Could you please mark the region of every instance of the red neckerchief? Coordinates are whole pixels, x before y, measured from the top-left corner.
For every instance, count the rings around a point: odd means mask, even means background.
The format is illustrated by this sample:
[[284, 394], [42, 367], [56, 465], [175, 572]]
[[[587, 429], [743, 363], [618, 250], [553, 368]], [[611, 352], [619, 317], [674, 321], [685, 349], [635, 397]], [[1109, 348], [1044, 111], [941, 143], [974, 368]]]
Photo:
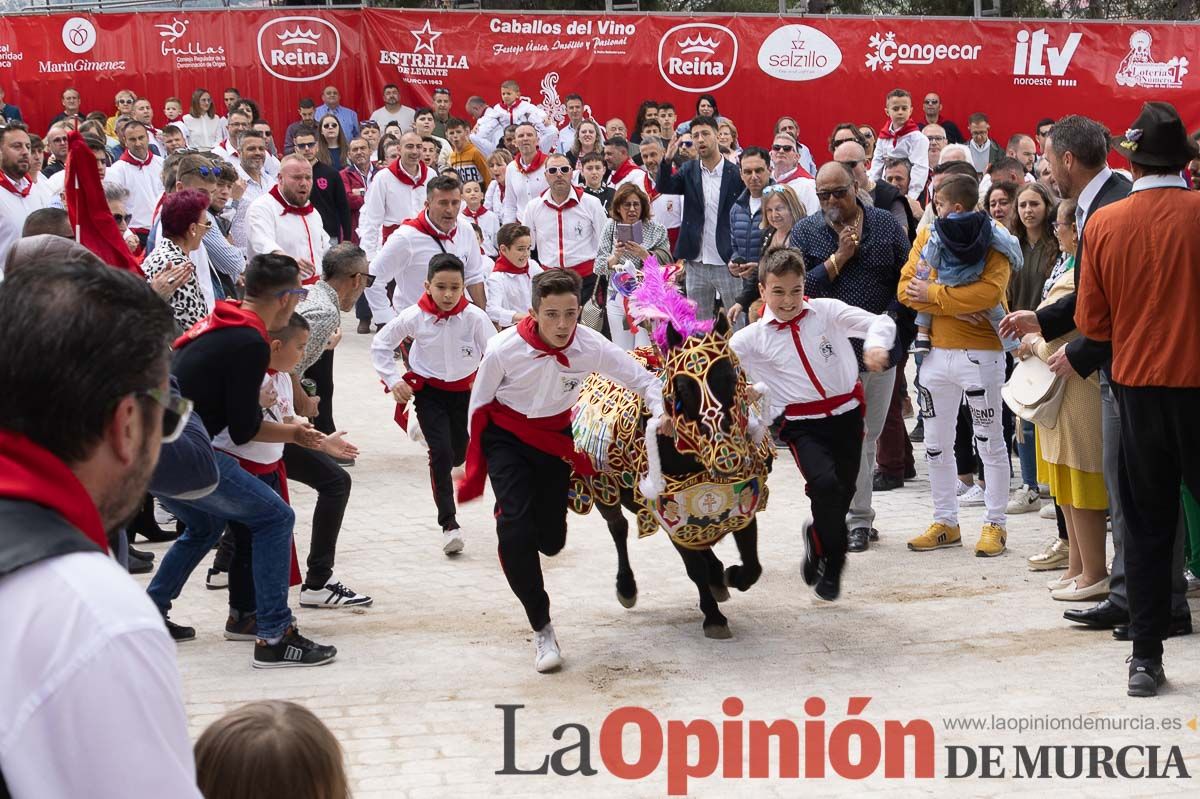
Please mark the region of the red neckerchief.
[[561, 205], [556, 205], [552, 203], [551, 196], [551, 190], [547, 189], [542, 196], [545, 204], [560, 213], [578, 204], [584, 192], [583, 187], [572, 186], [573, 195], [568, 197], [566, 201]]
[[610, 183], [615, 186], [623, 180], [629, 173], [638, 168], [635, 162], [631, 159], [627, 159], [610, 177]]
[[573, 343], [575, 334], [574, 330], [566, 345], [561, 348], [552, 347], [541, 338], [537, 331], [537, 324], [534, 316], [526, 316], [517, 325], [518, 333], [523, 340], [540, 353], [534, 358], [552, 357], [563, 367], [569, 368], [570, 364], [564, 350]]
[[509, 105], [501, 101], [498, 105], [501, 109], [508, 113], [510, 117], [510, 124], [515, 124], [515, 117], [514, 110], [519, 106], [522, 101], [520, 97], [515, 101]]
[[30, 180], [24, 189], [20, 189], [11, 180], [6, 173], [0, 171], [0, 187], [19, 197], [24, 198], [28, 196], [31, 190], [33, 184]]
[[471, 219], [476, 220], [489, 211], [482, 203], [477, 210], [473, 211], [468, 207], [464, 207], [461, 212], [465, 216]]
[[428, 179], [428, 166], [422, 161], [418, 161], [418, 177], [414, 178], [405, 171], [401, 166], [401, 160], [398, 159], [389, 164], [388, 168], [397, 179], [403, 184], [416, 188], [423, 187]]
[[440, 309], [430, 295], [427, 293], [422, 294], [418, 302], [418, 307], [423, 311], [436, 317], [437, 321], [443, 321], [453, 316], [460, 314], [468, 305], [468, 301], [465, 295], [461, 296], [457, 304], [449, 311], [444, 311]]
[[124, 150], [119, 160], [132, 165], [139, 169], [143, 169], [150, 165], [153, 159], [153, 153], [149, 153], [144, 161], [139, 161], [134, 157], [131, 154], [129, 150]]
[[423, 211], [415, 217], [404, 221], [400, 224], [414, 228], [432, 238], [443, 241], [452, 241], [457, 232], [457, 226], [448, 233], [444, 233], [431, 224], [428, 220], [427, 213]]
[[879, 139], [898, 139], [912, 132], [919, 132], [920, 128], [914, 120], [910, 118], [902, 127], [899, 131], [892, 131], [891, 127], [892, 123], [890, 117], [879, 130], [877, 135]]
[[649, 198], [652, 203], [661, 195], [656, 189], [653, 181], [650, 177], [648, 171], [647, 173], [645, 183], [645, 189]]
[[55, 455], [19, 433], [0, 429], [0, 497], [38, 504], [59, 514], [67, 522], [107, 553], [108, 545], [103, 523], [94, 502], [74, 473]]
[[272, 187], [269, 193], [283, 208], [282, 215], [295, 214], [295, 215], [306, 216], [312, 213], [315, 209], [311, 202], [304, 206], [296, 206], [291, 204], [284, 198], [277, 185]]
[[536, 151], [533, 159], [528, 166], [523, 165], [521, 153], [516, 154], [515, 162], [519, 171], [524, 175], [528, 175], [540, 169], [547, 158], [546, 154], [542, 152], [539, 147]]
[[804, 169], [801, 165], [797, 164], [797, 166], [790, 172], [783, 176], [776, 178], [776, 183], [781, 184], [785, 184], [790, 181], [800, 178], [804, 178], [812, 180], [813, 176]]
[[504, 273], [522, 275], [527, 275], [529, 271], [528, 261], [524, 268], [517, 267], [504, 255], [500, 254], [495, 261], [493, 273]]
[[207, 333], [224, 328], [239, 327], [248, 327], [257, 331], [262, 337], [265, 343], [270, 344], [269, 336], [264, 322], [257, 314], [243, 309], [240, 301], [217, 300], [212, 313], [198, 321], [187, 331], [175, 340], [173, 348], [177, 350]]

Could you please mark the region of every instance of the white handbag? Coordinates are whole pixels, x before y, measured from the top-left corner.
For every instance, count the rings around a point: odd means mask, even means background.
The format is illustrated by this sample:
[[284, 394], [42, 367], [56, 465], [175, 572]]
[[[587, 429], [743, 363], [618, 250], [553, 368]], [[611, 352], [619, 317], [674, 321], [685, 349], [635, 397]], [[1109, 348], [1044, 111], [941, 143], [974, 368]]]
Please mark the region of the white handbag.
[[1045, 362], [1035, 357], [1030, 357], [1018, 362], [1009, 380], [1001, 389], [1001, 394], [1008, 407], [1020, 418], [1047, 429], [1055, 429], [1066, 389], [1066, 380], [1054, 374]]

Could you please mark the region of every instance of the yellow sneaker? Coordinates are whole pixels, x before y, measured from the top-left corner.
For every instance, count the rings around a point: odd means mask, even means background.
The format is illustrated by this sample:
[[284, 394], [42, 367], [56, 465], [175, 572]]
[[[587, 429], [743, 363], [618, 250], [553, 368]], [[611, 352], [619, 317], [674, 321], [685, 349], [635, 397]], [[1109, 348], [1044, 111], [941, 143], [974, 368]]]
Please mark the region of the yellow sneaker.
[[927, 551], [958, 546], [962, 544], [959, 526], [952, 526], [939, 522], [934, 522], [924, 533], [908, 542], [908, 548], [913, 551]]
[[1004, 528], [993, 523], [985, 523], [982, 528], [979, 540], [975, 549], [976, 557], [993, 557], [1004, 553], [1006, 546], [1006, 532]]

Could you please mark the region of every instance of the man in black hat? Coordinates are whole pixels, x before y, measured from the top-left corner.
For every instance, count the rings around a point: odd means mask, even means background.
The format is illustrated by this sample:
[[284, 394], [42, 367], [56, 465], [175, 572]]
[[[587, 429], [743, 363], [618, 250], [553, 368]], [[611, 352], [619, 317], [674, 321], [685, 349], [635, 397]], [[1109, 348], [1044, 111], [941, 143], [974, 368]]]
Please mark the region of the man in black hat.
[[1197, 154], [1197, 145], [1188, 136], [1175, 108], [1166, 102], [1148, 102], [1115, 149], [1129, 160], [1134, 182], [1130, 198], [1097, 211], [1088, 224], [1088, 254], [1078, 278], [1076, 321], [1082, 334], [1095, 341], [1112, 343], [1111, 385], [1120, 410], [1119, 492], [1126, 519], [1125, 565], [1131, 620], [1129, 635], [1133, 642], [1127, 692], [1132, 696], [1154, 696], [1165, 679], [1162, 662], [1163, 643], [1171, 628], [1172, 551], [1178, 531], [1181, 481], [1194, 493], [1200, 490], [1200, 369], [1200, 315], [1195, 313], [1195, 298], [1200, 295], [1200, 242], [1194, 234], [1200, 224], [1200, 195], [1190, 190], [1181, 173]]

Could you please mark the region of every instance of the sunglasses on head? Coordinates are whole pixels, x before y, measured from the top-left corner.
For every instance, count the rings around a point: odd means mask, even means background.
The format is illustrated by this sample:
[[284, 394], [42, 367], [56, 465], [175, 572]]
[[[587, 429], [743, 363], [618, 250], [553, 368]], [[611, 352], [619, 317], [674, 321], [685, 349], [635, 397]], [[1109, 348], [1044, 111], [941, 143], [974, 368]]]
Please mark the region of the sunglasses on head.
[[791, 152], [795, 150], [795, 148], [793, 145], [785, 144], [772, 144], [771, 150], [777, 152]]
[[220, 168], [202, 165], [181, 173], [181, 175], [194, 174], [198, 174], [206, 178], [210, 177], [214, 178], [218, 177], [221, 171]]
[[441, 87], [434, 89], [433, 94], [436, 95], [445, 95], [450, 96], [450, 91], [446, 88]]
[[844, 198], [851, 189], [850, 185], [826, 191], [817, 191], [816, 194], [819, 201], [823, 202], [833, 198], [840, 199]]
[[766, 186], [762, 191], [762, 195], [766, 195], [776, 193], [783, 193], [788, 187], [782, 184], [774, 184]]
[[566, 174], [570, 172], [572, 168], [569, 166], [562, 166], [558, 167], [546, 167], [544, 172], [548, 175]]
[[180, 396], [174, 396], [168, 391], [157, 388], [136, 392], [135, 396], [148, 398], [152, 400], [163, 408], [162, 427], [162, 444], [171, 443], [177, 440], [181, 436], [193, 409], [192, 401]]

